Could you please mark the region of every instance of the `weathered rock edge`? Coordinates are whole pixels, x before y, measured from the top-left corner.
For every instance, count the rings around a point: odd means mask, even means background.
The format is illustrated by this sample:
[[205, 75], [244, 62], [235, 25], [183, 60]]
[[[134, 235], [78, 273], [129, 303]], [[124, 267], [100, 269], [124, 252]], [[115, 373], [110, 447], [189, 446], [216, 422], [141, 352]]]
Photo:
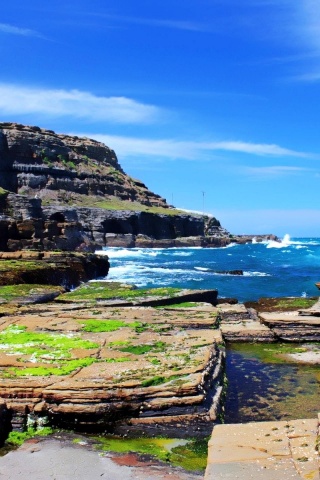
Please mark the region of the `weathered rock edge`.
[[109, 261], [107, 255], [99, 255], [91, 253], [51, 252], [21, 252], [0, 252], [1, 271], [0, 280], [0, 285], [11, 285], [27, 283], [31, 284], [60, 285], [68, 289], [76, 287], [82, 282], [101, 277], [107, 276], [109, 269]]

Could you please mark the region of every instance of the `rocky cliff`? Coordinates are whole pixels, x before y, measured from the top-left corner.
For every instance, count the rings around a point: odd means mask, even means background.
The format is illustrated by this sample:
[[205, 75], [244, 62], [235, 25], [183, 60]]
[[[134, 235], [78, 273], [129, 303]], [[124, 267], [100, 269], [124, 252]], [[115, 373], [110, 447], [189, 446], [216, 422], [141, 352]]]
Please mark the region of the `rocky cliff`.
[[12, 193], [5, 191], [0, 192], [0, 251], [13, 251], [25, 249], [50, 250], [94, 250], [106, 245], [131, 247], [135, 246], [173, 246], [179, 241], [187, 238], [193, 242], [202, 234], [204, 224], [202, 219], [186, 215], [168, 215], [137, 211], [117, 211], [85, 207], [64, 207], [60, 205], [42, 206], [40, 199]]
[[129, 246], [150, 244], [156, 241], [169, 240], [170, 247], [174, 238], [197, 237], [204, 235], [204, 220], [200, 217], [184, 214], [170, 207], [164, 199], [148, 190], [143, 183], [126, 175], [119, 164], [115, 152], [103, 144], [91, 139], [57, 134], [53, 131], [11, 123], [0, 123], [0, 250], [41, 249], [55, 249], [68, 250], [97, 248], [107, 245], [120, 245]]
[[61, 135], [49, 130], [12, 123], [0, 123], [0, 187], [15, 193], [41, 198], [45, 203], [52, 202], [73, 203], [81, 202], [81, 196], [99, 197], [114, 196], [121, 200], [136, 201], [144, 205], [168, 208], [166, 201], [158, 195], [149, 191], [143, 183], [130, 177], [124, 173], [118, 162], [115, 152], [100, 142], [86, 138], [79, 138], [75, 136]]
[[118, 162], [115, 152], [103, 144], [91, 139], [58, 134], [49, 130], [12, 123], [0, 123], [0, 251], [14, 251], [24, 249], [51, 250], [92, 250], [106, 246], [142, 247], [223, 246], [235, 241], [243, 242], [251, 240], [231, 236], [216, 219], [187, 214], [168, 205], [163, 198], [147, 189], [143, 183], [125, 174]]

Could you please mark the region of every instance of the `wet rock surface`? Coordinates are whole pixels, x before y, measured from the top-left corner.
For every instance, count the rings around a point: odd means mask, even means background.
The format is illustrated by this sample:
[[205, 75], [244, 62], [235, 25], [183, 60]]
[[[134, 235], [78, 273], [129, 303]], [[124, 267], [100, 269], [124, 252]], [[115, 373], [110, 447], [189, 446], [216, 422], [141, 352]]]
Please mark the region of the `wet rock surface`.
[[9, 453], [0, 459], [1, 476], [6, 480], [27, 480], [31, 478], [35, 480], [54, 479], [66, 479], [88, 480], [88, 478], [110, 480], [131, 480], [135, 479], [146, 480], [197, 480], [203, 478], [202, 474], [185, 470], [159, 461], [149, 456], [140, 456], [136, 454], [118, 454], [110, 452], [103, 452], [95, 449], [95, 443], [83, 436], [61, 433], [48, 438], [30, 440], [17, 450]]
[[[319, 317], [319, 305], [313, 301], [311, 307], [287, 312], [258, 312], [250, 305], [220, 303], [216, 291], [188, 292], [160, 289], [157, 296], [152, 290], [143, 292], [124, 285], [115, 285], [115, 291], [107, 294], [108, 282], [94, 282], [83, 285], [77, 290], [67, 293], [48, 284], [48, 291], [38, 292], [38, 285], [25, 285], [26, 290], [6, 292], [0, 290], [0, 392], [2, 402], [0, 406], [0, 426], [4, 439], [9, 430], [24, 431], [30, 423], [36, 428], [44, 424], [86, 432], [109, 431], [120, 435], [149, 436], [204, 436], [218, 420], [223, 392], [224, 356], [224, 342], [275, 342], [281, 335], [292, 341], [315, 339], [312, 330], [316, 331]], [[283, 473], [283, 478], [317, 478], [316, 469], [317, 456], [306, 447], [314, 443], [314, 421], [307, 420], [304, 432], [302, 421], [290, 420], [273, 426], [270, 430], [248, 435], [251, 440], [246, 443], [246, 431], [255, 432], [253, 427], [242, 425], [241, 435], [238, 426], [231, 426], [234, 436], [243, 440], [234, 447], [227, 461], [219, 457], [233, 445], [230, 433], [220, 430], [221, 425], [215, 427], [209, 458], [206, 478], [244, 478], [274, 478], [274, 467]], [[159, 472], [172, 478], [200, 478], [195, 474], [159, 468], [148, 464], [142, 470], [136, 471], [137, 464], [122, 472], [123, 478], [157, 478]], [[32, 262], [54, 257], [40, 252], [1, 253], [0, 265], [6, 262]], [[238, 452], [252, 451], [250, 441], [255, 440], [251, 445], [262, 444], [261, 435], [269, 444], [260, 448], [258, 456], [237, 457]], [[128, 457], [123, 460], [113, 460], [118, 466], [130, 461], [139, 463], [140, 459]], [[285, 445], [281, 462], [273, 444]], [[44, 442], [46, 454], [57, 448], [57, 444]], [[14, 454], [8, 454], [1, 466], [12, 465]], [[313, 348], [295, 355], [317, 354]], [[57, 254], [59, 261], [74, 256]], [[296, 444], [296, 438], [302, 438], [303, 444]], [[266, 404], [261, 397], [261, 409]], [[282, 423], [291, 426], [284, 429]], [[75, 452], [71, 449], [70, 458]]]

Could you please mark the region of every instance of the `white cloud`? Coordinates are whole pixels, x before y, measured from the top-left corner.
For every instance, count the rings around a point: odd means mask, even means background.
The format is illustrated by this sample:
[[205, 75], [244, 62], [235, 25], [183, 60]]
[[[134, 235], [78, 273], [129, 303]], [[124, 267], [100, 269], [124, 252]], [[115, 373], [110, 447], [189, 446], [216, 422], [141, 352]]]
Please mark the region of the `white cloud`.
[[78, 90], [48, 89], [22, 87], [9, 84], [0, 84], [0, 109], [3, 114], [39, 114], [51, 117], [67, 116], [89, 120], [100, 121], [109, 121], [128, 124], [133, 123], [147, 123], [152, 122], [160, 115], [160, 109], [154, 106], [141, 103], [126, 97], [109, 97], [97, 96], [92, 93]]
[[128, 16], [105, 14], [100, 14], [92, 13], [91, 16], [97, 16], [124, 23], [143, 25], [154, 27], [168, 28], [182, 30], [200, 32], [205, 32], [210, 30], [208, 26], [197, 22], [185, 20], [158, 19], [152, 18], [144, 18], [140, 17]]
[[0, 32], [8, 34], [18, 35], [25, 36], [32, 36], [41, 37], [41, 34], [36, 31], [29, 29], [18, 27], [8, 24], [0, 23]]
[[319, 81], [320, 79], [320, 73], [319, 71], [315, 71], [313, 72], [306, 73], [304, 74], [298, 75], [291, 77], [291, 80], [294, 80], [299, 82], [314, 83]]
[[286, 156], [305, 157], [309, 155], [303, 152], [299, 152], [286, 148], [273, 144], [259, 144], [237, 141], [225, 141], [223, 142], [216, 142], [205, 144], [207, 149], [232, 151], [257, 155], [262, 156]]
[[119, 157], [138, 156], [146, 156], [163, 157], [172, 159], [181, 158], [190, 160], [205, 159], [211, 159], [213, 152], [226, 151], [268, 157], [308, 157], [309, 154], [292, 150], [272, 144], [258, 144], [245, 142], [235, 141], [209, 142], [181, 141], [170, 139], [155, 140], [151, 139], [141, 139], [130, 137], [126, 137], [98, 134], [84, 134], [76, 133], [80, 136], [83, 135], [93, 138], [106, 144], [110, 147], [114, 149]]
[[254, 176], [269, 177], [281, 176], [291, 174], [296, 174], [307, 171], [313, 171], [313, 169], [306, 168], [302, 167], [290, 166], [284, 166], [279, 165], [275, 166], [253, 167], [245, 167], [242, 169], [242, 173], [252, 175]]
[[302, 24], [299, 30], [304, 35], [306, 40], [313, 46], [319, 49], [320, 47], [320, 19], [319, 0], [304, 0], [301, 2], [297, 2], [297, 9], [298, 13], [297, 18], [300, 18], [302, 20]]

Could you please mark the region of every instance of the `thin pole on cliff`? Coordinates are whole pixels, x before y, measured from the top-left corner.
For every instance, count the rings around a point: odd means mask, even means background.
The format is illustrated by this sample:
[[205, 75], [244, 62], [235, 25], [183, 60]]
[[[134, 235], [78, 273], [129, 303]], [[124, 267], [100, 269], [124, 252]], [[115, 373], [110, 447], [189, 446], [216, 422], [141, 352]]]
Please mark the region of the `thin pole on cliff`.
[[203, 215], [204, 217], [204, 212], [205, 208], [204, 210], [205, 202], [205, 193], [206, 192], [202, 191], [203, 201]]

